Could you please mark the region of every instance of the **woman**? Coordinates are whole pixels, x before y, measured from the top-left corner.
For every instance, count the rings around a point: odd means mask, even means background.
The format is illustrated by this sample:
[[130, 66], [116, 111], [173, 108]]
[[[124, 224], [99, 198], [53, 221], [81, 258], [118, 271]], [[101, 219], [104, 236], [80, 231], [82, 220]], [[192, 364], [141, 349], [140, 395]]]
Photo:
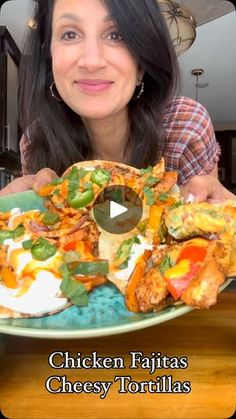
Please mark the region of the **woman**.
[[99, 159], [120, 161], [139, 167], [155, 164], [161, 156], [165, 156], [166, 170], [178, 170], [179, 184], [185, 197], [191, 194], [197, 200], [221, 200], [234, 196], [217, 181], [217, 164], [219, 151], [210, 119], [205, 109], [193, 100], [185, 98], [174, 98], [179, 84], [178, 64], [166, 25], [156, 0], [59, 0], [38, 0], [35, 17], [38, 28], [30, 33], [25, 54], [27, 61], [22, 63], [20, 86], [20, 111], [22, 130], [26, 133], [21, 140], [21, 150], [24, 176], [14, 181], [1, 191], [0, 195], [33, 188], [37, 190], [43, 183], [49, 182], [73, 163], [87, 159]]

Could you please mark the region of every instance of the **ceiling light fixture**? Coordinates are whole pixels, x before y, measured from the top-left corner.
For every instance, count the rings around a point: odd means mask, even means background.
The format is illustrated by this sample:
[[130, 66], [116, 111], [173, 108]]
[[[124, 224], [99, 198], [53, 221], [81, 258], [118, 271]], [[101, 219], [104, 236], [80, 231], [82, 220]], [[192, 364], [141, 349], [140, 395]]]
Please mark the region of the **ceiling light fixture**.
[[10, 0], [0, 0], [0, 10], [4, 3], [6, 3], [8, 1], [12, 1]]
[[167, 24], [176, 52], [178, 56], [186, 51], [190, 48], [194, 41], [196, 37], [196, 23], [194, 18], [188, 9], [182, 5], [170, 0], [159, 0], [159, 3]]
[[37, 29], [37, 23], [34, 19], [30, 19], [27, 23], [28, 28], [35, 30]]
[[195, 76], [196, 77], [196, 81], [195, 88], [196, 88], [195, 93], [195, 98], [197, 102], [198, 100], [198, 89], [200, 88], [204, 88], [210, 85], [206, 82], [199, 83], [199, 77], [204, 74], [204, 70], [201, 68], [196, 68], [191, 71], [191, 74]]
[[236, 0], [227, 0], [230, 2], [234, 5], [234, 6], [236, 10]]

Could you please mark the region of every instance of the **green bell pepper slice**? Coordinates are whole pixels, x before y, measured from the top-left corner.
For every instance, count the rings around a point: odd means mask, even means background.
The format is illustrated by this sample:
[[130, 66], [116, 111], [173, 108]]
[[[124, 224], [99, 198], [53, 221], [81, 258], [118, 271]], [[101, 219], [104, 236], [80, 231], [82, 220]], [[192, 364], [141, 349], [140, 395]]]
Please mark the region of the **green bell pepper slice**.
[[14, 239], [20, 237], [25, 233], [25, 229], [23, 225], [19, 224], [15, 229], [16, 230], [0, 230], [0, 244], [3, 244], [4, 240], [10, 239]]
[[42, 224], [49, 225], [55, 225], [60, 219], [59, 215], [56, 213], [51, 212], [47, 211], [49, 212], [45, 212], [42, 222], [44, 223]]
[[78, 190], [71, 193], [69, 193], [67, 200], [67, 201], [72, 208], [80, 208], [85, 207], [94, 200], [94, 193], [93, 189], [89, 189], [82, 192]]
[[1, 230], [0, 233], [0, 244], [3, 244], [4, 241], [8, 239], [12, 239], [13, 237], [13, 231], [7, 230]]
[[32, 248], [31, 246], [31, 251], [33, 258], [37, 260], [44, 261], [53, 256], [57, 251], [57, 247], [53, 244], [52, 244], [47, 240], [42, 237], [41, 237], [35, 242], [34, 242]]
[[119, 260], [118, 259], [122, 260], [126, 260], [129, 256], [132, 249], [132, 247], [135, 243], [140, 244], [140, 241], [138, 237], [136, 236], [122, 242], [117, 251], [115, 256], [115, 260]]
[[91, 181], [101, 187], [105, 184], [108, 183], [111, 177], [110, 173], [107, 170], [103, 169], [97, 169], [93, 171], [90, 178]]

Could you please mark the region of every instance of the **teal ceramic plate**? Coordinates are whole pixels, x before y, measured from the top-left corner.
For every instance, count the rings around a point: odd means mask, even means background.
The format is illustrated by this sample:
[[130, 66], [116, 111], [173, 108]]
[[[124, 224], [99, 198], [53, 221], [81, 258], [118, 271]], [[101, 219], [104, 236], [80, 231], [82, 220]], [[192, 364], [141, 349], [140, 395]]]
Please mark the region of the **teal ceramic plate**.
[[[117, 289], [112, 285], [107, 285], [95, 289], [90, 295], [88, 306], [80, 308], [73, 306], [58, 314], [46, 317], [33, 319], [14, 319], [0, 320], [0, 332], [13, 335], [25, 336], [41, 338], [83, 338], [110, 335], [133, 331], [161, 323], [190, 312], [192, 308], [182, 305], [167, 308], [159, 313], [133, 313], [128, 311], [125, 306], [123, 297]], [[26, 210], [33, 209], [43, 209], [43, 202], [33, 191], [28, 191], [9, 196], [0, 198], [0, 211], [6, 211], [16, 207]], [[222, 289], [230, 283], [231, 279], [227, 279]]]

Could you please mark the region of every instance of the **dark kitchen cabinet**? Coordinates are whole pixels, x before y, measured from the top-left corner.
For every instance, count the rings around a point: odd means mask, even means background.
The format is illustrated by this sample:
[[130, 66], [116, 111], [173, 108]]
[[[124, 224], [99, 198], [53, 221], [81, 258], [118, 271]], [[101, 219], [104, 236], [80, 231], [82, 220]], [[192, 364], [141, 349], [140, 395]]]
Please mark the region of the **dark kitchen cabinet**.
[[229, 131], [217, 131], [216, 136], [217, 140], [220, 145], [221, 149], [221, 154], [218, 166], [219, 168], [219, 177], [223, 185], [230, 190], [235, 193], [236, 191], [236, 131], [232, 131], [228, 130]]
[[17, 99], [18, 93], [18, 70], [21, 56], [20, 51], [9, 32], [5, 26], [0, 26], [0, 160], [1, 164], [0, 165], [16, 171], [19, 166], [19, 136], [18, 113]]

